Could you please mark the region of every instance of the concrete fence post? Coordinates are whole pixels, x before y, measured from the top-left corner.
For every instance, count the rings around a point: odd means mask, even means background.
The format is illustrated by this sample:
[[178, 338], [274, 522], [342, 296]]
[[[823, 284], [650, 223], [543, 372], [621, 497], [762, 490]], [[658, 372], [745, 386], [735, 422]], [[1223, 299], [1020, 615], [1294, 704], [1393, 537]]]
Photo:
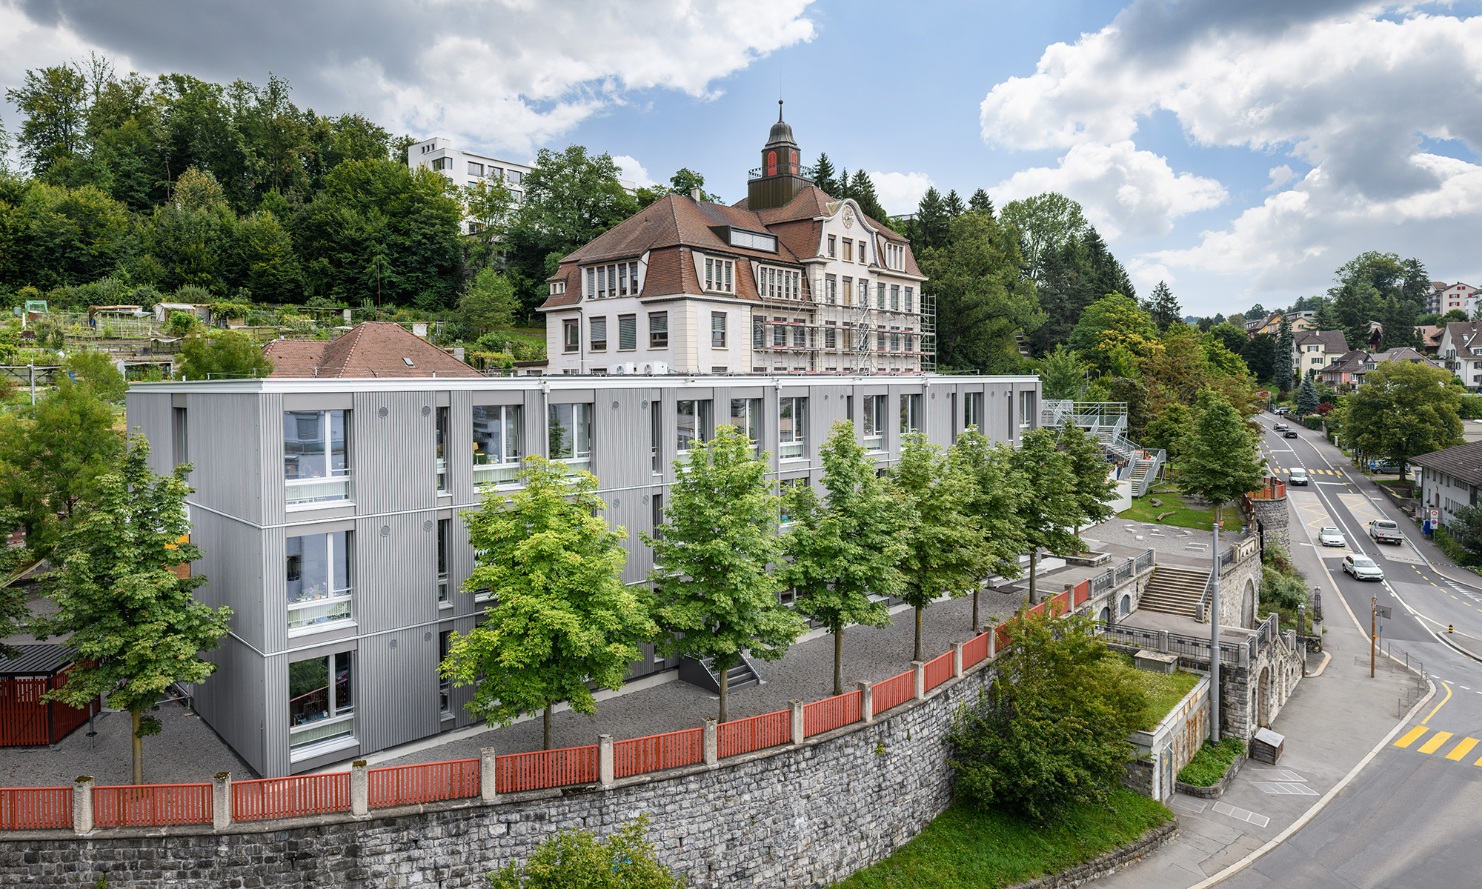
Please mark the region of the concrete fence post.
[[229, 828], [233, 821], [231, 785], [231, 772], [220, 772], [215, 775], [213, 781], [213, 799], [212, 822], [213, 829], [219, 831]]
[[611, 734], [599, 734], [599, 783], [605, 788], [610, 788], [615, 782], [615, 764], [613, 740]]
[[494, 747], [480, 747], [480, 756], [481, 800], [488, 805], [498, 802], [497, 785], [496, 751]]
[[964, 675], [963, 661], [963, 642], [954, 642], [952, 645], [952, 665], [954, 678], [959, 679]]
[[916, 701], [924, 700], [925, 696], [925, 685], [924, 662], [918, 661], [912, 661], [911, 664], [913, 672], [914, 684], [914, 691], [913, 696]]
[[1169, 651], [1169, 633], [1165, 630], [1158, 630], [1158, 650], [1165, 653]]
[[861, 720], [865, 723], [872, 723], [874, 719], [872, 684], [865, 681], [861, 681], [857, 684], [861, 694]]
[[94, 779], [90, 776], [79, 776], [75, 781], [73, 792], [73, 822], [74, 832], [80, 835], [90, 833], [94, 828], [93, 796], [92, 791]]
[[988, 647], [987, 660], [994, 660], [997, 655], [997, 637], [996, 626], [988, 628], [987, 632], [988, 636]]
[[794, 700], [789, 702], [791, 713], [791, 735], [793, 744], [802, 744], [805, 739], [804, 702]]
[[718, 727], [715, 719], [706, 719], [704, 726], [702, 738], [703, 761], [705, 765], [713, 767], [718, 764]]
[[351, 813], [355, 816], [364, 816], [369, 814], [369, 788], [367, 764], [366, 760], [357, 760], [352, 763], [350, 775], [351, 795]]

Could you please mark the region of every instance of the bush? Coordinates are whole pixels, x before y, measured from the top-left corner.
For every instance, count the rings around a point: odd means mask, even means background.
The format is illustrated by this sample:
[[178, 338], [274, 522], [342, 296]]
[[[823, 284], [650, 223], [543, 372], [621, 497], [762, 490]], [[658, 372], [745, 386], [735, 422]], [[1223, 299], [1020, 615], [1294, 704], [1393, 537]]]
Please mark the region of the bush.
[[1303, 578], [1282, 573], [1269, 566], [1262, 566], [1262, 587], [1261, 596], [1262, 604], [1273, 603], [1283, 611], [1292, 612], [1300, 605], [1306, 605], [1308, 601], [1308, 588]]
[[598, 840], [590, 833], [583, 831], [562, 831], [544, 841], [524, 864], [510, 864], [488, 875], [493, 889], [569, 889], [576, 886], [585, 889], [682, 889], [684, 882], [655, 860], [652, 846], [644, 837], [649, 817], [645, 815], [604, 840]]
[[1482, 564], [1482, 560], [1468, 550], [1449, 533], [1444, 527], [1434, 529], [1433, 538], [1436, 543], [1450, 559], [1459, 565], [1466, 567], [1475, 567]]
[[1223, 778], [1230, 767], [1238, 757], [1246, 752], [1246, 745], [1243, 740], [1233, 737], [1227, 737], [1215, 745], [1206, 740], [1189, 763], [1178, 773], [1177, 780], [1185, 784], [1201, 787], [1215, 786]]

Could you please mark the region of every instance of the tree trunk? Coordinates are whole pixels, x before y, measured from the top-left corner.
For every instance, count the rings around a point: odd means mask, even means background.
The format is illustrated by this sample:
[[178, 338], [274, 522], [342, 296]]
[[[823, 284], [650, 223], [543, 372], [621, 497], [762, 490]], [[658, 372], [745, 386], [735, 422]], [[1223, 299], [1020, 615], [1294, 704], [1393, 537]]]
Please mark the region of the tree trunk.
[[142, 739], [140, 735], [142, 716], [142, 711], [136, 710], [131, 710], [132, 780], [134, 785], [143, 785], [142, 764]]
[[834, 656], [833, 695], [843, 694], [842, 671], [842, 660], [844, 628], [841, 626], [833, 631], [834, 641]]
[[913, 661], [920, 661], [922, 658], [922, 635], [923, 609], [920, 607], [915, 607], [915, 621], [914, 648]]
[[543, 717], [543, 749], [548, 750], [553, 749], [553, 718], [554, 702], [548, 702], [544, 710]]
[[982, 581], [977, 581], [974, 587], [972, 605], [972, 629], [975, 634], [980, 632], [980, 596], [982, 585]]
[[728, 693], [729, 667], [719, 669], [719, 723], [725, 723], [728, 719]]
[[1030, 552], [1029, 573], [1028, 600], [1030, 606], [1038, 604], [1036, 576], [1036, 572], [1038, 557], [1037, 547], [1032, 547]]

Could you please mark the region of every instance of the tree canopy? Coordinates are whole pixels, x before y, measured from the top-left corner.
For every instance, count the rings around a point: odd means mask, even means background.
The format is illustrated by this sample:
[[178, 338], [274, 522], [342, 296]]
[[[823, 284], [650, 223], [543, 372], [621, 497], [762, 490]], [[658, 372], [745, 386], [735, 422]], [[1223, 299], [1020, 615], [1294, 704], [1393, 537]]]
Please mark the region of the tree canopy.
[[1343, 428], [1346, 439], [1368, 456], [1381, 456], [1403, 463], [1415, 456], [1462, 443], [1462, 426], [1459, 415], [1462, 394], [1451, 373], [1424, 363], [1384, 362], [1365, 375], [1363, 383], [1348, 397], [1346, 422]]
[[1215, 505], [1217, 522], [1221, 517], [1223, 504], [1260, 487], [1265, 477], [1264, 465], [1256, 450], [1256, 433], [1231, 403], [1216, 391], [1205, 390], [1198, 394], [1186, 433], [1181, 443], [1182, 458], [1178, 481], [1183, 490], [1201, 497]]
[[1043, 320], [1032, 284], [1021, 276], [1019, 248], [1012, 231], [986, 212], [971, 212], [959, 215], [950, 223], [950, 240], [945, 246], [918, 254], [918, 261], [930, 281], [926, 285], [937, 300], [937, 359], [940, 366], [996, 374], [1016, 370], [1019, 362], [1016, 334], [1034, 330]]
[[273, 371], [273, 362], [263, 354], [260, 346], [246, 333], [239, 331], [206, 331], [188, 335], [181, 344], [180, 354], [183, 361], [182, 374], [186, 380], [232, 379], [265, 377]]

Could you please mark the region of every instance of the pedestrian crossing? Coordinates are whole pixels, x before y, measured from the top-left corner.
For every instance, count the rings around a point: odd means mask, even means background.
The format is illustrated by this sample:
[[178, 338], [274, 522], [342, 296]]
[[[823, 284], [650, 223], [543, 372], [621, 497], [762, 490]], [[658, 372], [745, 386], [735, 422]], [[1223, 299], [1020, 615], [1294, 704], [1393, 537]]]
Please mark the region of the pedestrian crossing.
[[[1305, 471], [1310, 476], [1330, 476], [1345, 477], [1344, 471], [1340, 469], [1332, 469], [1310, 468]], [[1282, 473], [1290, 473], [1291, 469], [1283, 467], [1276, 467], [1274, 471]]]
[[[1466, 736], [1458, 737], [1451, 732], [1440, 730], [1433, 730], [1426, 726], [1421, 725], [1412, 727], [1395, 741], [1392, 746], [1430, 756], [1442, 752], [1445, 759], [1456, 762], [1466, 761], [1474, 752], [1481, 753], [1475, 750], [1482, 739]], [[1482, 756], [1478, 756], [1471, 764], [1477, 767], [1482, 767]]]

